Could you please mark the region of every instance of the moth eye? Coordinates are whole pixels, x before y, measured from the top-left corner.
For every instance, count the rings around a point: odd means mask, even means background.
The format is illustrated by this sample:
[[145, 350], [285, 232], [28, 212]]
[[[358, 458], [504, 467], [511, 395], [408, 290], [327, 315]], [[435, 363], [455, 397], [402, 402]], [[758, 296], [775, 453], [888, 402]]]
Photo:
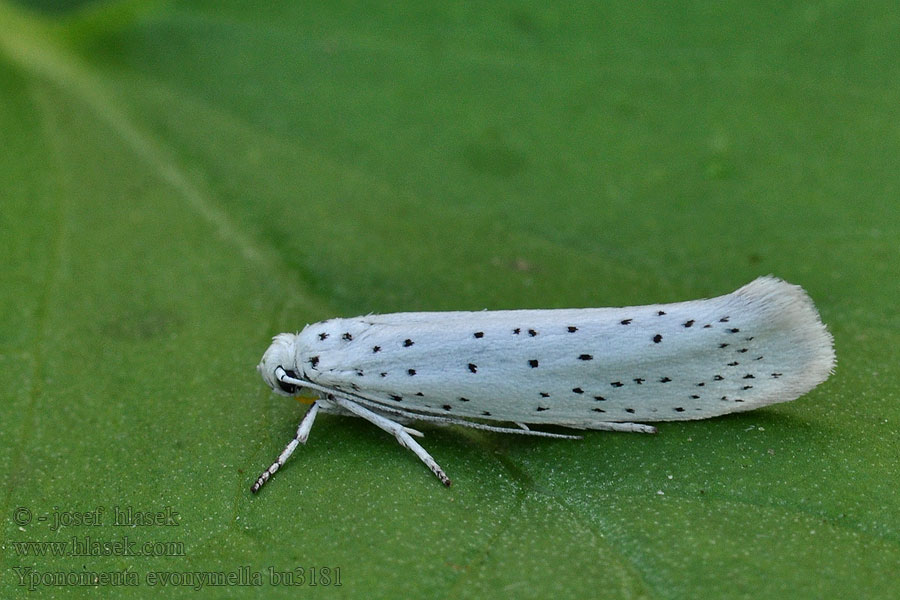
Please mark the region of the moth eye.
[[[280, 389], [286, 393], [292, 395], [296, 393], [299, 388], [297, 385], [284, 382], [280, 380], [276, 379], [276, 382]], [[281, 367], [288, 376], [293, 378], [297, 378], [296, 372], [279, 366], [280, 369]]]
[[295, 394], [297, 390], [297, 386], [293, 384], [290, 384], [279, 381], [277, 381], [279, 388], [286, 393], [291, 395]]

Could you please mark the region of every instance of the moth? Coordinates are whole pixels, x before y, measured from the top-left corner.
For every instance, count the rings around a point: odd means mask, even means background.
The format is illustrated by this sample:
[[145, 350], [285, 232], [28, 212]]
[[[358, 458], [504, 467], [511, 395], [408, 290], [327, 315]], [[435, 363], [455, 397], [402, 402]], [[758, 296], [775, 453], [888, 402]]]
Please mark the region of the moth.
[[333, 319], [308, 325], [301, 332], [277, 334], [257, 367], [265, 383], [280, 395], [316, 394], [294, 437], [272, 465], [261, 474], [250, 490], [256, 493], [308, 436], [318, 412], [357, 416], [394, 435], [400, 444], [415, 453], [447, 487], [451, 483], [445, 472], [414, 438], [424, 434], [408, 426], [415, 421], [469, 427], [488, 431], [558, 438], [581, 437], [532, 429], [549, 425], [585, 430], [656, 433], [650, 422], [704, 419], [794, 400], [826, 380], [836, 364], [832, 339], [810, 298], [802, 288], [771, 276], [761, 277], [729, 294], [709, 299], [633, 307], [463, 312], [411, 312]]

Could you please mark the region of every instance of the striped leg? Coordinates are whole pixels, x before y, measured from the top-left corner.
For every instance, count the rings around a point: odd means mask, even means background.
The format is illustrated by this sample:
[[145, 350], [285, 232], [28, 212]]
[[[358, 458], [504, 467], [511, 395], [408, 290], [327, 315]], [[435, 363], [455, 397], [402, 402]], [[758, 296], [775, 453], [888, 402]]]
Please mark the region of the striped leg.
[[305, 443], [307, 439], [319, 408], [318, 403], [313, 403], [308, 410], [298, 427], [295, 438], [288, 444], [273, 464], [261, 474], [251, 488], [251, 492], [255, 494], [285, 463], [300, 443]]

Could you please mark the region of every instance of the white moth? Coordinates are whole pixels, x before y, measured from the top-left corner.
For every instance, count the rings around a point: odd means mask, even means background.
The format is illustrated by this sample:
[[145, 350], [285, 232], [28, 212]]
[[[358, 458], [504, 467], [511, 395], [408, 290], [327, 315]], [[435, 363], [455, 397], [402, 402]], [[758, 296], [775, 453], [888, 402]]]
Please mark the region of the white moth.
[[254, 493], [282, 466], [300, 443], [305, 443], [318, 411], [362, 417], [393, 435], [424, 462], [446, 486], [451, 482], [439, 465], [411, 436], [424, 435], [404, 425], [412, 421], [462, 425], [491, 431], [567, 438], [578, 437], [530, 430], [528, 425], [551, 425], [582, 429], [652, 433], [657, 430], [644, 422], [704, 419], [796, 399], [827, 379], [835, 363], [832, 340], [804, 289], [773, 277], [762, 277], [726, 296], [669, 304], [614, 308], [399, 313], [334, 319], [309, 325], [297, 334], [277, 334], [257, 367], [265, 382], [278, 394], [291, 396], [310, 389], [319, 396], [302, 419], [294, 439], [251, 488]]

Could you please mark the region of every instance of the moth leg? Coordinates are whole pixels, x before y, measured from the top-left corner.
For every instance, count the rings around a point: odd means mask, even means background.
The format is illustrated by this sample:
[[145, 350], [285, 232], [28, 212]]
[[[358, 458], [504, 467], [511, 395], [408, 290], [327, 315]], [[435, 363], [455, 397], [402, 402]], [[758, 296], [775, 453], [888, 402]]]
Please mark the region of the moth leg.
[[430, 454], [409, 435], [408, 429], [393, 421], [361, 406], [355, 402], [329, 393], [327, 399], [358, 416], [367, 420], [387, 432], [393, 434], [402, 446], [412, 451], [438, 478], [446, 486], [450, 487], [451, 481], [440, 466], [436, 462]]
[[653, 433], [657, 433], [657, 428], [649, 425], [626, 422], [606, 422], [604, 423], [594, 423], [589, 426], [590, 429], [596, 430], [620, 432]]
[[405, 431], [411, 435], [418, 437], [424, 437], [424, 433], [415, 429], [403, 426], [403, 430]]
[[255, 494], [285, 463], [300, 443], [306, 442], [319, 409], [318, 403], [313, 403], [310, 407], [299, 425], [295, 436], [285, 448], [272, 465], [261, 474], [251, 488], [251, 492]]

